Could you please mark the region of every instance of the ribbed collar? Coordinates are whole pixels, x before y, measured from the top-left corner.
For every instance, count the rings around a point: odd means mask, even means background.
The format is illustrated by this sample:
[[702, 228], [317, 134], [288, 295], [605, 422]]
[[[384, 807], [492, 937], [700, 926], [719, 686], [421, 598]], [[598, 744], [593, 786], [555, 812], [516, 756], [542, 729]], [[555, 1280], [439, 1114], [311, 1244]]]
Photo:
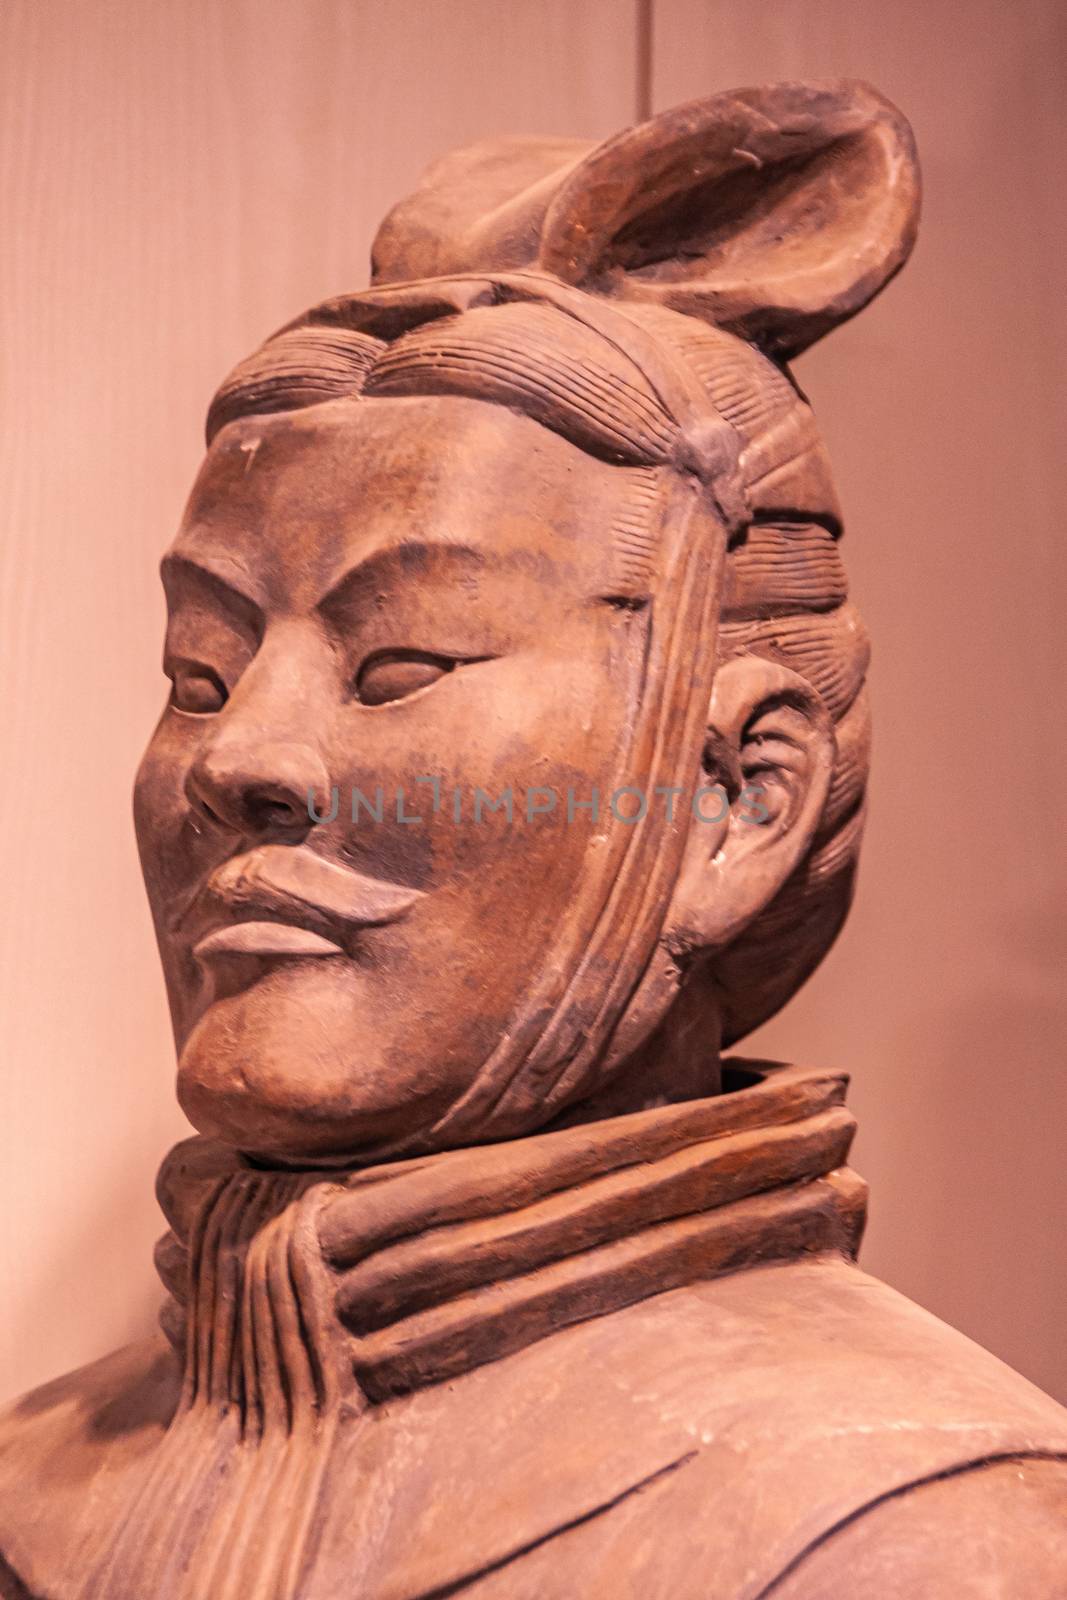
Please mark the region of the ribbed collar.
[[186, 1403], [237, 1404], [255, 1431], [281, 1406], [291, 1427], [299, 1395], [320, 1414], [345, 1392], [351, 1404], [374, 1404], [499, 1359], [559, 1329], [682, 1285], [770, 1261], [830, 1250], [855, 1254], [865, 1218], [865, 1187], [844, 1165], [855, 1125], [843, 1102], [848, 1079], [838, 1073], [736, 1060], [725, 1067], [726, 1093], [500, 1144], [459, 1150], [345, 1174], [262, 1171], [218, 1143], [195, 1137], [174, 1149], [160, 1172], [159, 1197], [171, 1229], [157, 1248], [157, 1266], [173, 1299], [163, 1322], [186, 1362]]

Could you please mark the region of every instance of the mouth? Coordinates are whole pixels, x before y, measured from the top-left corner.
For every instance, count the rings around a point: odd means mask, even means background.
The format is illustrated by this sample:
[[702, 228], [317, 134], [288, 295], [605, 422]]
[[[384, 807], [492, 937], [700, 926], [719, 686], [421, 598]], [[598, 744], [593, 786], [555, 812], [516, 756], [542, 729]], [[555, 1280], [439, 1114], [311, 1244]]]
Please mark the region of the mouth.
[[420, 890], [367, 876], [319, 855], [304, 845], [266, 845], [227, 860], [215, 870], [180, 920], [177, 930], [190, 940], [194, 957], [202, 963], [229, 956], [290, 958], [347, 954], [360, 931], [394, 922], [406, 914], [424, 896]]

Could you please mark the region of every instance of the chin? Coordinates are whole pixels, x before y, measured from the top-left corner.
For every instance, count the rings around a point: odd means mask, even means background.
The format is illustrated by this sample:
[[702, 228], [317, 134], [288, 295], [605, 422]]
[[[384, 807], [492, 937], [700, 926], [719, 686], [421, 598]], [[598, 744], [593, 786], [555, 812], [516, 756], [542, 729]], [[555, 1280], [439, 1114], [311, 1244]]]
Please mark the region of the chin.
[[378, 1151], [415, 1131], [422, 1120], [415, 1087], [398, 1080], [379, 1047], [380, 1031], [360, 1014], [366, 1012], [365, 975], [347, 963], [323, 972], [323, 963], [288, 963], [278, 965], [246, 988], [213, 1001], [201, 1015], [181, 1049], [178, 1062], [178, 1099], [197, 1131], [219, 1139], [251, 1156], [284, 1164], [372, 1160]]

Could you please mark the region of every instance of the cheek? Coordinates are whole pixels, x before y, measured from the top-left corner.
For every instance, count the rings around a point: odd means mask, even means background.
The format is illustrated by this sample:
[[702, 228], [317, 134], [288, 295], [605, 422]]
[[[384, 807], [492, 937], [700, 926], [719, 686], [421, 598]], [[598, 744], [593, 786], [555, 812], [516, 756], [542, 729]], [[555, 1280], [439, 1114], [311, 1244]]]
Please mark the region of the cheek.
[[166, 710], [155, 730], [139, 765], [134, 784], [134, 818], [136, 837], [142, 861], [146, 868], [158, 857], [162, 840], [172, 830], [174, 821], [179, 811], [178, 798], [182, 793], [182, 767], [171, 731], [171, 718]]
[[166, 902], [196, 876], [203, 866], [198, 857], [204, 850], [204, 839], [190, 827], [190, 811], [184, 792], [185, 778], [195, 751], [195, 741], [191, 727], [184, 726], [174, 712], [167, 710], [163, 714], [137, 771], [134, 788], [134, 817], [136, 837], [148, 894], [156, 915], [167, 909]]
[[[477, 982], [478, 991], [500, 990], [501, 1005], [558, 930], [595, 834], [605, 832], [607, 803], [616, 775], [620, 748], [629, 725], [627, 674], [615, 672], [609, 637], [599, 651], [586, 650], [578, 661], [547, 652], [522, 652], [460, 673], [406, 704], [362, 718], [358, 765], [349, 759], [337, 823], [346, 857], [362, 870], [411, 883], [431, 893], [422, 910], [397, 932], [401, 947], [424, 964], [421, 986], [448, 950], [447, 972], [435, 981]], [[350, 798], [353, 785], [372, 801], [381, 793], [382, 818], [380, 822], [360, 805], [358, 824], [351, 822]], [[601, 815], [596, 821], [587, 805], [594, 787], [600, 791]], [[402, 815], [419, 818], [408, 824], [397, 819], [397, 791], [403, 796]], [[432, 937], [436, 957], [421, 941]]]
[[491, 831], [508, 795], [516, 818], [530, 810], [544, 824], [565, 813], [568, 787], [584, 798], [592, 784], [608, 780], [626, 720], [625, 693], [603, 652], [580, 662], [545, 652], [526, 651], [458, 671], [419, 696], [372, 713], [356, 710], [338, 727], [331, 769], [341, 779], [339, 822], [351, 821], [353, 792], [358, 817], [369, 819], [371, 801], [381, 805], [387, 823], [399, 809], [420, 819], [410, 830], [469, 820], [478, 831]]

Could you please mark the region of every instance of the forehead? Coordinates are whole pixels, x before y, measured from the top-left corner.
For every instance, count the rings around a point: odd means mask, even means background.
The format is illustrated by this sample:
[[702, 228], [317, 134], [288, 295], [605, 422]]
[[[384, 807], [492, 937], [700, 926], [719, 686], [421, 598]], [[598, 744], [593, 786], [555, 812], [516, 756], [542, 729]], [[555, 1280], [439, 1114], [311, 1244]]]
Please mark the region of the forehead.
[[595, 588], [609, 568], [611, 533], [624, 489], [624, 470], [598, 460], [532, 420], [496, 405], [455, 396], [340, 400], [296, 412], [243, 419], [222, 430], [205, 460], [173, 550], [184, 555], [209, 555], [254, 578], [266, 590], [326, 589], [344, 567], [411, 541], [471, 546], [490, 560], [563, 564], [570, 576]]

